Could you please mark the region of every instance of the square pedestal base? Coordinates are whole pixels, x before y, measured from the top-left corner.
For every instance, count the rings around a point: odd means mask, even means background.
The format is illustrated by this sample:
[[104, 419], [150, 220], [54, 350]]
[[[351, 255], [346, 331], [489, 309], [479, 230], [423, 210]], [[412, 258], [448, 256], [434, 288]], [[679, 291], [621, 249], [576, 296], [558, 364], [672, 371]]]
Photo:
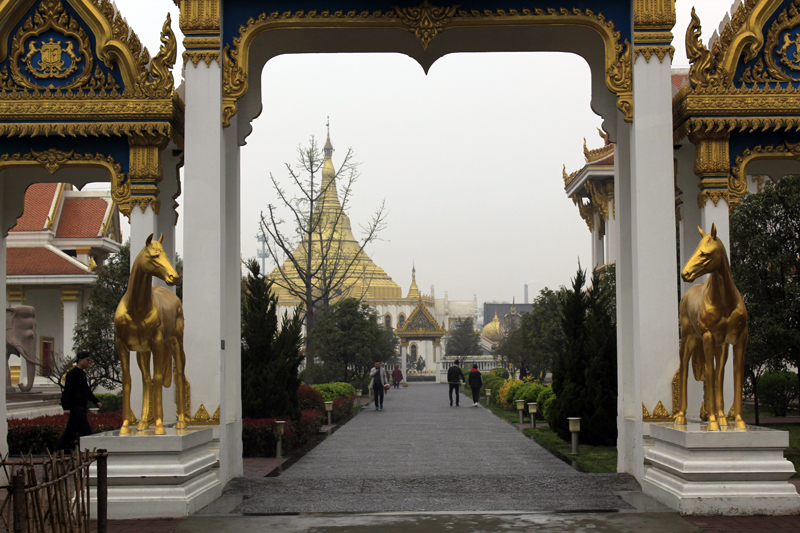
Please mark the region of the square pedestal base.
[[683, 427], [672, 423], [651, 424], [650, 432], [655, 444], [645, 454], [647, 466], [642, 484], [643, 492], [683, 514], [692, 515], [783, 515], [800, 513], [800, 496], [788, 479], [796, 473], [793, 464], [783, 457], [783, 450], [789, 446], [789, 437], [787, 432], [752, 426], [745, 430], [707, 431], [707, 425], [691, 423]]
[[[223, 489], [219, 479], [218, 459], [210, 447], [214, 431], [210, 428], [191, 428], [184, 430], [166, 428], [167, 434], [156, 436], [152, 430], [128, 436], [120, 436], [118, 431], [102, 433], [80, 439], [83, 448], [108, 450], [108, 519], [173, 518], [184, 517], [194, 513], [220, 496]], [[91, 466], [91, 516], [96, 518], [96, 465]]]

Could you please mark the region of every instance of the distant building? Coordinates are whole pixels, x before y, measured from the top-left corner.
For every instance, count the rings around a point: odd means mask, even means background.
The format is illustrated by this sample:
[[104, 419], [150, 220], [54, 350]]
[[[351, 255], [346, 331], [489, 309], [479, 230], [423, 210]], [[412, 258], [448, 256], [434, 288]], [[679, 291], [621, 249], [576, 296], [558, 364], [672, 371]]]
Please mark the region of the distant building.
[[[36, 309], [38, 341], [37, 354], [40, 363], [45, 362], [54, 354], [60, 352], [67, 356], [73, 356], [73, 331], [79, 315], [96, 280], [95, 269], [107, 256], [119, 251], [121, 240], [119, 213], [108, 191], [76, 191], [70, 184], [40, 183], [29, 187], [25, 195], [24, 210], [7, 237], [7, 262], [6, 281], [8, 306], [29, 305]], [[9, 365], [19, 365], [19, 357], [12, 356]]]

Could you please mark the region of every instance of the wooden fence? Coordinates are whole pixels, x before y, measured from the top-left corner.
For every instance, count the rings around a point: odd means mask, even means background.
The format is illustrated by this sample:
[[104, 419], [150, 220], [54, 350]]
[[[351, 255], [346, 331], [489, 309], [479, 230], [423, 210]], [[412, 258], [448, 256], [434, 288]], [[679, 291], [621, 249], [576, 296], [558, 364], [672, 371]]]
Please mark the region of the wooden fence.
[[107, 450], [81, 452], [76, 448], [70, 456], [62, 452], [44, 457], [29, 456], [18, 459], [5, 458], [0, 462], [4, 476], [10, 483], [0, 486], [4, 493], [0, 507], [1, 526], [9, 533], [90, 533], [91, 521], [89, 499], [89, 466], [97, 460], [97, 492], [98, 502], [97, 533], [107, 533]]

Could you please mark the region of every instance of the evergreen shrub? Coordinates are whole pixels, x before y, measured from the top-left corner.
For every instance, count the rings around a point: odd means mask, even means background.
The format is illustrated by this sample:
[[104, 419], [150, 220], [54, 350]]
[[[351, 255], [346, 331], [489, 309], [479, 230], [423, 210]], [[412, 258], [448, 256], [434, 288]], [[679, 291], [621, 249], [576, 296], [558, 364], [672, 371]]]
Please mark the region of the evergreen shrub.
[[796, 372], [784, 371], [776, 371], [766, 373], [760, 378], [757, 384], [758, 398], [771, 408], [776, 417], [786, 417], [790, 403], [798, 397], [798, 378]]
[[324, 401], [321, 392], [312, 387], [304, 384], [298, 388], [298, 399], [301, 410], [313, 410], [324, 411]]
[[333, 401], [342, 398], [348, 398], [351, 394], [355, 395], [355, 388], [349, 383], [338, 382], [336, 383], [329, 383], [317, 385], [313, 385], [311, 386], [322, 394], [324, 401]]
[[[69, 417], [62, 415], [51, 415], [27, 419], [8, 419], [8, 427], [7, 442], [10, 455], [43, 454], [54, 451], [58, 441], [66, 426]], [[99, 433], [119, 429], [123, 423], [121, 413], [88, 413], [88, 419], [93, 433]]]
[[[277, 426], [275, 418], [257, 419], [244, 418], [242, 431], [243, 457], [276, 457], [277, 434], [276, 430]], [[282, 447], [284, 455], [288, 455], [305, 445], [321, 428], [325, 419], [324, 411], [312, 410], [303, 410], [301, 414], [299, 421], [285, 420], [284, 435], [282, 441]]]
[[480, 394], [485, 397], [486, 393], [486, 389], [492, 389], [499, 388], [501, 385], [503, 380], [499, 378], [495, 375], [488, 373], [482, 373], [482, 384]]
[[510, 405], [511, 405], [512, 409], [515, 409], [515, 401], [517, 398], [517, 396], [526, 384], [525, 382], [521, 381], [515, 381], [508, 389], [505, 395], [505, 402]]
[[114, 412], [121, 411], [122, 407], [122, 398], [121, 394], [101, 393], [103, 394], [94, 394], [103, 405], [99, 408], [99, 413]]
[[505, 380], [509, 379], [510, 375], [507, 369], [505, 369], [501, 367], [496, 367], [490, 371], [490, 373], [501, 378]]

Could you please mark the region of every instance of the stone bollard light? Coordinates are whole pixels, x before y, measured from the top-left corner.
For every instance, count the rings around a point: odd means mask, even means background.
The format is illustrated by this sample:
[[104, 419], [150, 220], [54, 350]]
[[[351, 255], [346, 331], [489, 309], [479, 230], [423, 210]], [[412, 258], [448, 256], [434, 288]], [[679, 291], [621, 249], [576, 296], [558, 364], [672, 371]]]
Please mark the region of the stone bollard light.
[[528, 410], [530, 415], [532, 428], [536, 429], [536, 419], [537, 407], [537, 403], [533, 402], [535, 403], [528, 403]]
[[486, 395], [486, 404], [487, 406], [490, 405], [491, 395], [491, 389], [485, 389]]
[[276, 458], [282, 458], [282, 437], [284, 434], [284, 429], [285, 421], [276, 421], [276, 432], [277, 436], [276, 453]]
[[332, 425], [332, 417], [333, 401], [325, 401], [325, 408], [327, 413], [327, 417], [328, 425]]
[[524, 415], [523, 413], [525, 408], [525, 404], [524, 400], [515, 400], [516, 405], [519, 415], [520, 424], [521, 426], [524, 422]]
[[361, 389], [357, 389], [355, 392], [355, 401], [356, 405], [360, 407], [361, 405], [361, 403], [360, 399], [362, 395], [362, 391]]
[[571, 417], [567, 419], [569, 423], [569, 428], [571, 435], [572, 451], [570, 455], [579, 455], [578, 440], [578, 435], [580, 431], [580, 425], [581, 417]]

